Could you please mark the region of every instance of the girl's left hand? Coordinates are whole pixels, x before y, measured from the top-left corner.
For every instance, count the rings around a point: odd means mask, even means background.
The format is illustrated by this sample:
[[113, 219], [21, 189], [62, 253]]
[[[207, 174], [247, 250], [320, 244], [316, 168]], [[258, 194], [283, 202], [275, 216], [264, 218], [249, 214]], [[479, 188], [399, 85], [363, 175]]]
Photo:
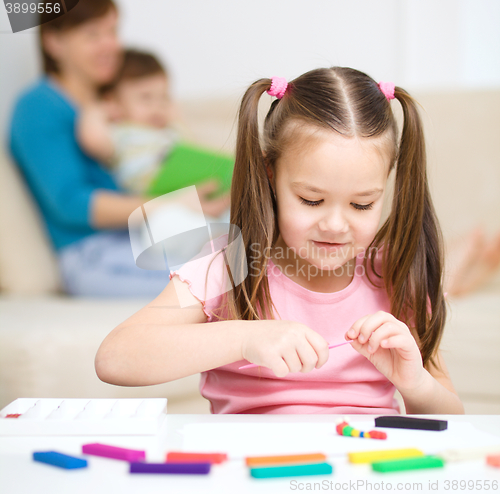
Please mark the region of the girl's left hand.
[[399, 391], [415, 389], [424, 381], [425, 373], [419, 348], [407, 325], [397, 319], [387, 312], [380, 311], [374, 314], [366, 316], [356, 321], [344, 336], [348, 340], [353, 340], [352, 347], [365, 357], [383, 374], [392, 382]]

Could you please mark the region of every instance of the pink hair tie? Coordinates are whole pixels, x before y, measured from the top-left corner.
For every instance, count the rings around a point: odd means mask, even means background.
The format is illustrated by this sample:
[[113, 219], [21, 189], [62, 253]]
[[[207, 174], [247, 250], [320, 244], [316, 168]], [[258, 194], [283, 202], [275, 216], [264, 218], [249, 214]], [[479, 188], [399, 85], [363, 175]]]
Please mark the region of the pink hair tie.
[[379, 82], [379, 84], [378, 85], [381, 91], [385, 96], [388, 101], [395, 98], [395, 84], [391, 82]]
[[271, 78], [271, 87], [267, 92], [269, 95], [277, 97], [278, 99], [282, 98], [286, 91], [288, 84], [285, 78], [275, 76]]

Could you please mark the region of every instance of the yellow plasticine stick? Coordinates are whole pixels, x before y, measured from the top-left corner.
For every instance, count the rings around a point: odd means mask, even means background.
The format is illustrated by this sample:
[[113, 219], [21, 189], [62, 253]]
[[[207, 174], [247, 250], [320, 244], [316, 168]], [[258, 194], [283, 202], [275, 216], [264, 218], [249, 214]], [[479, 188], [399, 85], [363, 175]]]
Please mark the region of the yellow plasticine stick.
[[405, 458], [424, 456], [424, 453], [420, 450], [413, 448], [407, 448], [405, 449], [382, 450], [357, 452], [348, 453], [349, 461], [352, 463], [371, 463], [377, 461]]

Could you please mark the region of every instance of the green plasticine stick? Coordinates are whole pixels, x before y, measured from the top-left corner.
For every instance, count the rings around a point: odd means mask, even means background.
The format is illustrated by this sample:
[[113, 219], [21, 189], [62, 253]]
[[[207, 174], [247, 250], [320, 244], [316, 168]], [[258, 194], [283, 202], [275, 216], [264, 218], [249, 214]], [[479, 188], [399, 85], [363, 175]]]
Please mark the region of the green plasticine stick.
[[333, 466], [327, 463], [317, 463], [315, 464], [291, 465], [284, 466], [251, 468], [250, 471], [251, 476], [255, 478], [266, 478], [287, 477], [300, 476], [333, 474]]
[[440, 458], [436, 456], [424, 456], [422, 457], [417, 457], [404, 459], [375, 462], [372, 463], [372, 470], [380, 472], [388, 472], [409, 470], [430, 468], [443, 467], [445, 462]]

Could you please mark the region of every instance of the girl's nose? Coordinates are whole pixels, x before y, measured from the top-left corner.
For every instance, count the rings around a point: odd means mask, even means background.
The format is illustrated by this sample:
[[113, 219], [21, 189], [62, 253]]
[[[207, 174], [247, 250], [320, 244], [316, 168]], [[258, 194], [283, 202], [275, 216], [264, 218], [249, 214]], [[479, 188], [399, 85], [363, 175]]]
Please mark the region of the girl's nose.
[[337, 208], [326, 211], [324, 215], [319, 223], [320, 230], [326, 233], [338, 234], [339, 233], [346, 233], [348, 230], [348, 223], [341, 210]]

